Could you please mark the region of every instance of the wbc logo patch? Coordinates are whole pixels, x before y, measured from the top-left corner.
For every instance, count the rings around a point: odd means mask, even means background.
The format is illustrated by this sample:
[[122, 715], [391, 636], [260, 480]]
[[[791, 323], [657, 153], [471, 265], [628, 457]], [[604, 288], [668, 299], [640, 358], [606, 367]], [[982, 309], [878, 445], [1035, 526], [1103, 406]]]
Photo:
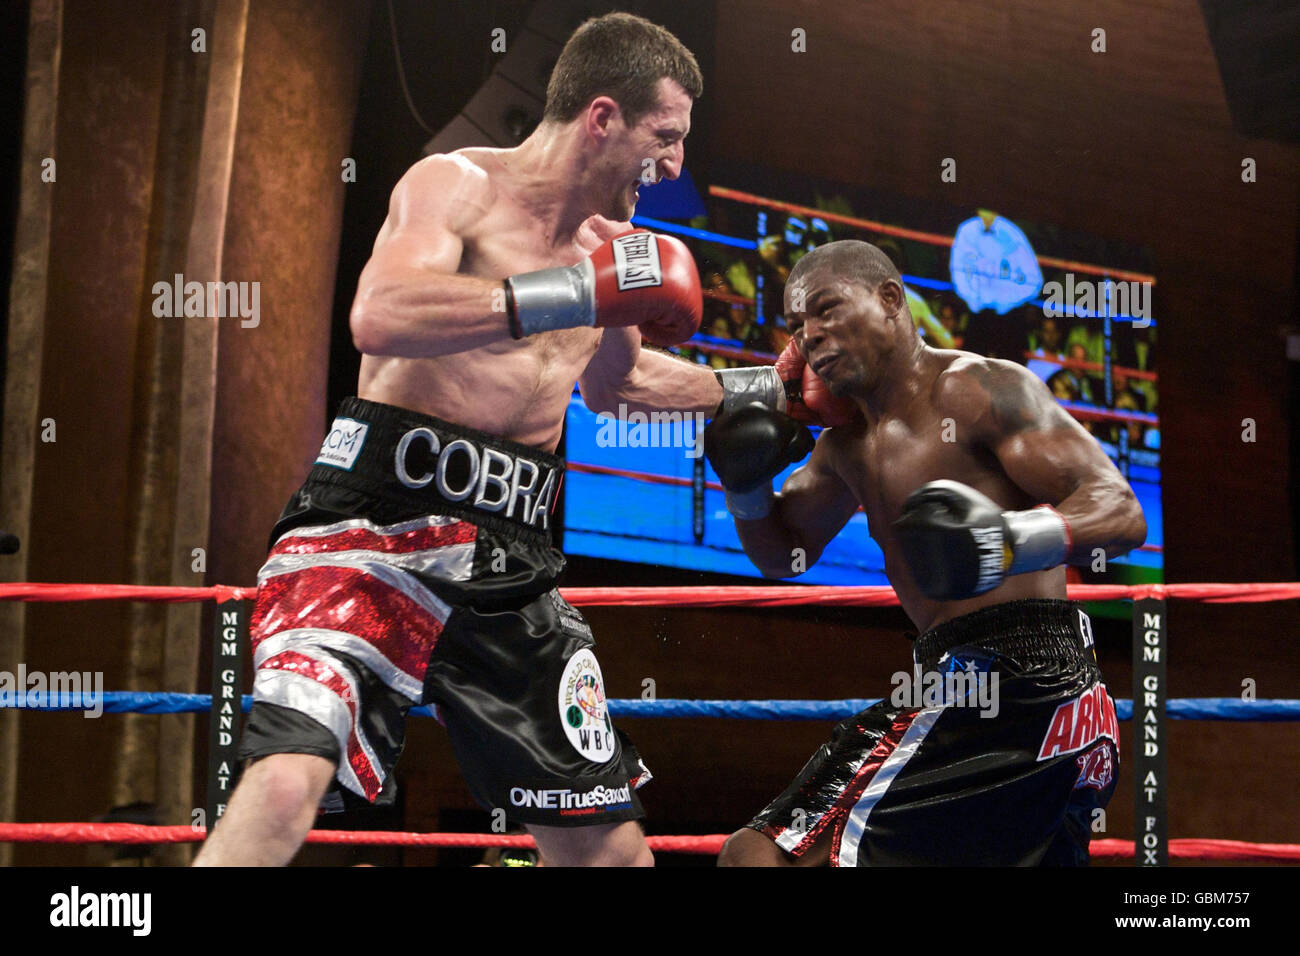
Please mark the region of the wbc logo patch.
[[567, 663], [560, 680], [558, 701], [561, 724], [571, 745], [581, 756], [598, 763], [605, 763], [613, 758], [616, 740], [608, 713], [603, 681], [599, 665], [593, 653], [585, 648], [576, 652]]
[[617, 286], [619, 291], [658, 286], [662, 286], [662, 274], [657, 243], [650, 232], [638, 232], [613, 239], [613, 248]]

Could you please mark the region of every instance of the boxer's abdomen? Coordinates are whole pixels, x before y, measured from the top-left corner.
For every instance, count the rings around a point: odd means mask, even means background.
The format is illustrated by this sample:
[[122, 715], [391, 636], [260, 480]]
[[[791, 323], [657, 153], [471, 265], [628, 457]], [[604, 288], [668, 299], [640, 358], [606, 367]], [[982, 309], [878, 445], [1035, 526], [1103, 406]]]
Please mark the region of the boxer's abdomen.
[[363, 356], [357, 397], [423, 413], [550, 452], [558, 443], [573, 386], [585, 368], [599, 340], [599, 332], [590, 328], [546, 333], [522, 342], [508, 342], [492, 347], [430, 359]]

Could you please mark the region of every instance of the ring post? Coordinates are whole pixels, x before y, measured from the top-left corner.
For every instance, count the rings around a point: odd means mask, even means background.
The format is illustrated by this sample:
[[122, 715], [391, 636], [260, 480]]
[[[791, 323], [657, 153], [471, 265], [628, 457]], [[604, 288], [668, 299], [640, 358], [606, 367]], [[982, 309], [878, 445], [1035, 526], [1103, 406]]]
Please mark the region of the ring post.
[[1166, 741], [1167, 607], [1164, 599], [1140, 598], [1133, 601], [1133, 725], [1136, 828], [1135, 833], [1135, 858], [1137, 866], [1166, 866], [1168, 861], [1168, 841], [1166, 807]]
[[246, 600], [231, 600], [217, 605], [212, 657], [212, 704], [210, 714], [208, 784], [206, 807], [206, 823], [210, 830], [224, 812], [236, 776], [241, 704], [242, 647], [246, 640], [248, 614]]

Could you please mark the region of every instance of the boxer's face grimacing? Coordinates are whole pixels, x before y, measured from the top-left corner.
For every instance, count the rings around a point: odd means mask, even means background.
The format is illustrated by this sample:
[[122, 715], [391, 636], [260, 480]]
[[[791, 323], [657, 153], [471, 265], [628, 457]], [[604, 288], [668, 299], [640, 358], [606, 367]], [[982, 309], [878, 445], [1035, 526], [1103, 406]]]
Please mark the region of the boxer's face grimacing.
[[[785, 296], [787, 327], [812, 370], [823, 380], [834, 395], [845, 396], [868, 392], [881, 380], [885, 361], [893, 345], [892, 322], [880, 295], [885, 283], [873, 291], [858, 281], [839, 276], [825, 268], [813, 268], [786, 285]], [[802, 302], [803, 309], [794, 308]]]
[[676, 179], [680, 174], [684, 160], [684, 140], [690, 129], [691, 97], [673, 80], [663, 78], [659, 80], [657, 105], [629, 128], [620, 121], [606, 145], [602, 164], [609, 190], [609, 206], [603, 216], [615, 221], [629, 221], [635, 209], [639, 187], [656, 183], [662, 178]]

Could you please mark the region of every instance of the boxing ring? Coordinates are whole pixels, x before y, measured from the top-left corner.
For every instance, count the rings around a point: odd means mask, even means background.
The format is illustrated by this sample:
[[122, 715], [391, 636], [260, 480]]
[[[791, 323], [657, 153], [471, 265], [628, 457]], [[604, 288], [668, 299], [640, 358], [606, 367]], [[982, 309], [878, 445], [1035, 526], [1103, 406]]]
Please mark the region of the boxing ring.
[[[1138, 865], [1161, 865], [1170, 860], [1300, 864], [1300, 844], [1249, 842], [1207, 838], [1166, 838], [1164, 814], [1164, 721], [1171, 720], [1300, 722], [1300, 699], [1168, 698], [1164, 695], [1168, 640], [1164, 608], [1168, 600], [1208, 603], [1252, 603], [1300, 599], [1300, 582], [1258, 584], [1070, 585], [1071, 601], [1133, 601], [1134, 685], [1139, 699], [1115, 699], [1117, 717], [1128, 722], [1139, 714], [1143, 733], [1134, 733], [1135, 754], [1121, 758], [1135, 791], [1139, 840], [1093, 839], [1090, 848], [1093, 860], [1134, 859]], [[0, 585], [0, 600], [69, 601], [217, 602], [219, 610], [213, 642], [213, 693], [109, 691], [93, 702], [85, 692], [0, 692], [0, 707], [39, 712], [80, 711], [102, 706], [103, 714], [210, 713], [209, 818], [217, 818], [216, 805], [231, 790], [218, 779], [221, 760], [234, 761], [236, 721], [223, 715], [219, 702], [238, 697], [243, 713], [251, 707], [251, 696], [237, 694], [248, 613], [256, 589], [225, 586], [202, 587], [15, 583]], [[577, 607], [885, 607], [899, 604], [891, 587], [779, 586], [564, 588], [560, 593]], [[875, 703], [874, 699], [772, 700], [610, 699], [609, 712], [617, 718], [716, 718], [762, 720], [841, 720]], [[205, 826], [77, 822], [0, 822], [0, 841], [16, 843], [111, 844], [196, 843], [206, 838]], [[494, 833], [430, 833], [312, 830], [307, 843], [442, 848], [532, 847], [529, 836]], [[654, 852], [717, 855], [728, 834], [647, 836]], [[433, 716], [429, 707], [412, 708], [412, 716]]]

